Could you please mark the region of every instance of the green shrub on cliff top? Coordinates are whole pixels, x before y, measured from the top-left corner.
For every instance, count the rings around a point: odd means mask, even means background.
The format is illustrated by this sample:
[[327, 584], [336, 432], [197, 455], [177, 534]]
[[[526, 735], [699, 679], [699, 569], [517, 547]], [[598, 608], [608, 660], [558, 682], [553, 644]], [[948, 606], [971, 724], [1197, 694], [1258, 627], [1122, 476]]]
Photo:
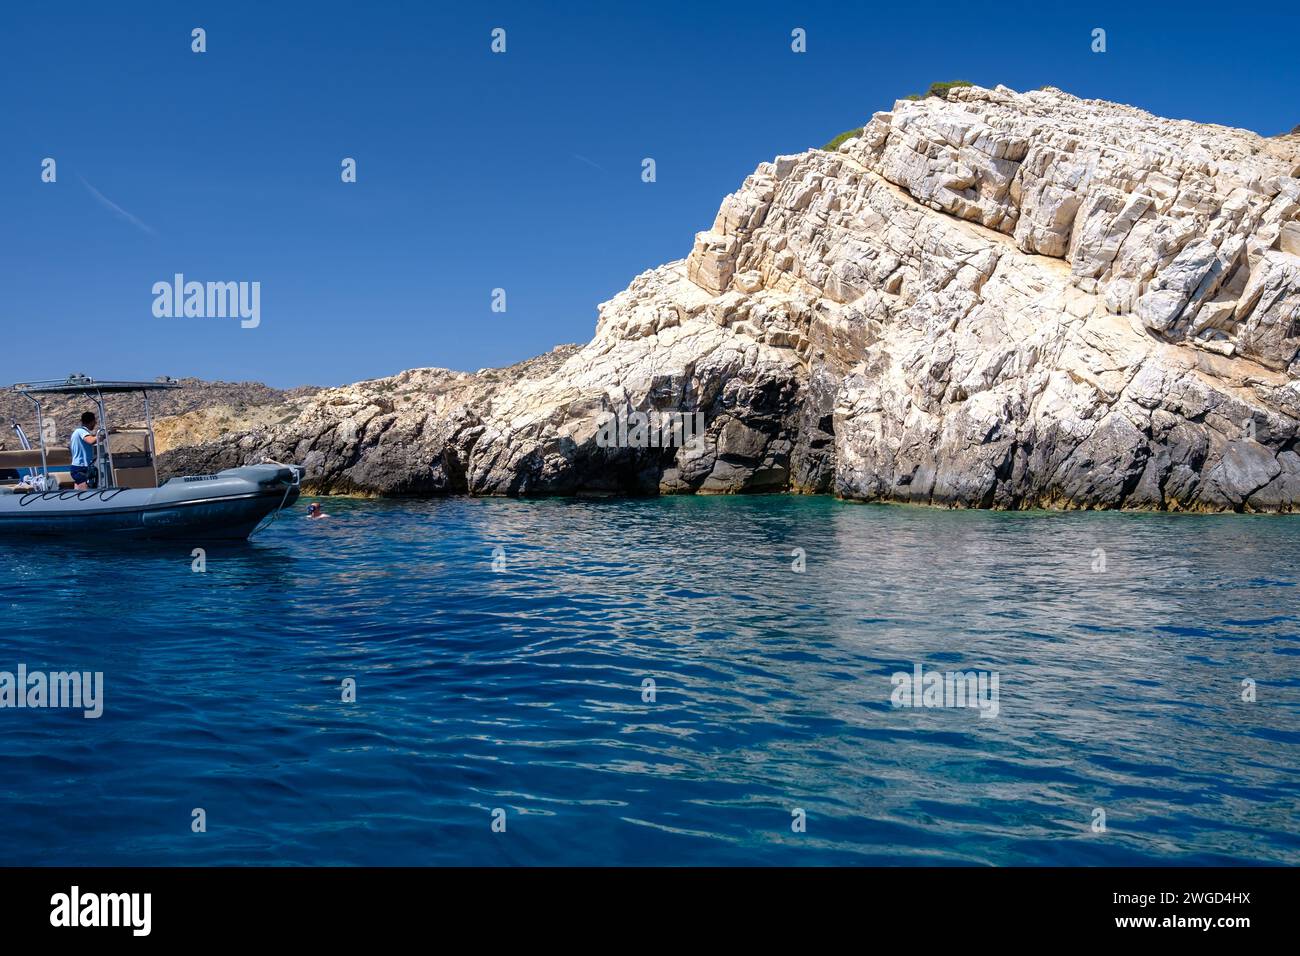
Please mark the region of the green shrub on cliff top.
[[834, 138], [822, 147], [823, 150], [835, 152], [845, 141], [851, 138], [859, 136], [863, 131], [864, 127], [859, 127], [843, 132]]
[[932, 83], [925, 95], [932, 97], [937, 97], [946, 99], [949, 91], [955, 88], [964, 87], [972, 87], [974, 84], [968, 81], [960, 80], [955, 81], [937, 82]]
[[[971, 82], [963, 80], [941, 81], [932, 83], [925, 94], [910, 94], [903, 97], [905, 100], [918, 101], [928, 97], [935, 97], [946, 99], [949, 91], [955, 88], [974, 86]], [[861, 135], [864, 127], [859, 127], [841, 133], [822, 147], [823, 150], [834, 152], [848, 139]]]

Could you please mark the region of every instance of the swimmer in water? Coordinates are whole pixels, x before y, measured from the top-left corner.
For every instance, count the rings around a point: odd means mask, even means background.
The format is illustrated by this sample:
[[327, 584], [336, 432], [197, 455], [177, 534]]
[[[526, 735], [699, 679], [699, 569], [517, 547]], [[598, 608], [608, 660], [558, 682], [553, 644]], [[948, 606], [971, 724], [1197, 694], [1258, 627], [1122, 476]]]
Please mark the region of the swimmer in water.
[[321, 511], [321, 505], [318, 503], [311, 503], [308, 507], [308, 512], [307, 516], [312, 519], [323, 519], [329, 517]]

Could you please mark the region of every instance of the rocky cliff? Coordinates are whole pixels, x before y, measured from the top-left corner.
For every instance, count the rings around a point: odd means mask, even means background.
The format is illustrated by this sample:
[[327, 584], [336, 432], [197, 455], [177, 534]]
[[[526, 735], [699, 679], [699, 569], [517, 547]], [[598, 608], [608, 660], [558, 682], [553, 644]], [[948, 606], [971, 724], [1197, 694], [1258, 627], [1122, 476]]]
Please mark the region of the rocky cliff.
[[[305, 463], [313, 489], [324, 492], [497, 495], [789, 491], [967, 507], [1062, 507], [1290, 511], [1300, 498], [1300, 143], [1235, 129], [1160, 118], [1134, 108], [1045, 90], [1026, 93], [971, 87], [917, 101], [900, 101], [832, 152], [814, 150], [762, 164], [722, 206], [687, 258], [646, 272], [601, 308], [594, 339], [506, 369], [469, 374], [427, 369], [296, 398], [284, 419], [171, 453], [170, 469], [193, 472], [265, 457]], [[610, 447], [600, 440], [603, 415], [702, 410], [707, 433], [685, 447]]]

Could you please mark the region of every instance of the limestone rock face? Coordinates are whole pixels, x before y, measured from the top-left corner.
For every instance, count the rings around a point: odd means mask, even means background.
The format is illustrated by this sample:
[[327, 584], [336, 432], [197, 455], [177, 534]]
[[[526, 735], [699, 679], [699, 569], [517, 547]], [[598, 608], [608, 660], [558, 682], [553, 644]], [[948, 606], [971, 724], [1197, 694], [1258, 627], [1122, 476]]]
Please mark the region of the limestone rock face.
[[[263, 456], [304, 463], [315, 490], [391, 494], [723, 493], [786, 490], [963, 507], [1035, 507], [1290, 511], [1300, 502], [1300, 142], [1178, 120], [1050, 89], [1028, 93], [972, 87], [918, 101], [899, 101], [833, 153], [815, 150], [762, 163], [723, 204], [686, 259], [644, 273], [600, 309], [595, 338], [508, 369], [467, 374], [428, 369], [295, 399], [290, 420], [176, 451], [168, 464], [174, 472], [206, 470]], [[703, 412], [704, 434], [695, 442], [620, 448], [600, 439], [607, 417], [657, 412]]]

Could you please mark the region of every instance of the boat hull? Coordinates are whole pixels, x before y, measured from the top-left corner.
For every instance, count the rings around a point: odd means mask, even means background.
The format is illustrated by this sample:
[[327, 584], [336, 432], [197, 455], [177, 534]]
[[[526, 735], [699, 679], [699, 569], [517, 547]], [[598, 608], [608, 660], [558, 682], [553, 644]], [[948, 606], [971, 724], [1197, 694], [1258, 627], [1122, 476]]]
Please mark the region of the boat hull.
[[0, 536], [135, 539], [181, 539], [194, 542], [244, 540], [271, 514], [298, 501], [301, 471], [294, 466], [258, 465], [226, 470], [216, 475], [173, 479], [158, 488], [75, 491], [0, 495]]

